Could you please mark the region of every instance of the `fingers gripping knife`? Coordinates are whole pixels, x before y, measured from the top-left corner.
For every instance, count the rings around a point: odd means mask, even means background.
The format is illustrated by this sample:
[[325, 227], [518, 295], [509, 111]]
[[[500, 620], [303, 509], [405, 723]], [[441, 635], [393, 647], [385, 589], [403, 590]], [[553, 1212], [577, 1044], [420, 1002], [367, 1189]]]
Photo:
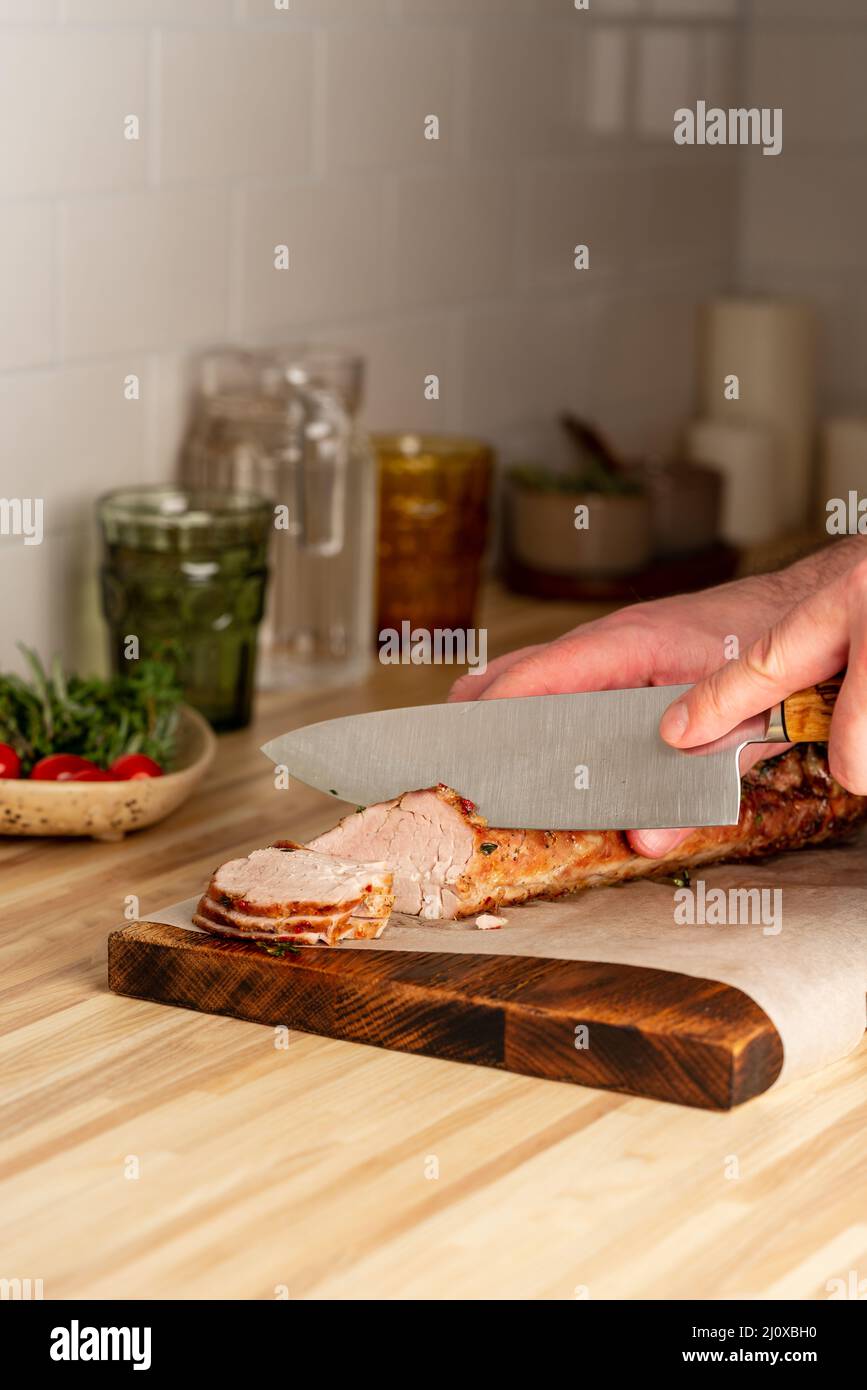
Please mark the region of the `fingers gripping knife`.
[[790, 696], [772, 710], [748, 720], [723, 740], [684, 753], [662, 741], [657, 730], [663, 710], [691, 687], [687, 685], [424, 706], [363, 714], [302, 727], [267, 743], [262, 751], [301, 781], [355, 804], [368, 805], [441, 781], [473, 801], [491, 825], [555, 830], [667, 828], [736, 824], [740, 805], [739, 753], [747, 744], [822, 741], [828, 738], [831, 717], [843, 675]]

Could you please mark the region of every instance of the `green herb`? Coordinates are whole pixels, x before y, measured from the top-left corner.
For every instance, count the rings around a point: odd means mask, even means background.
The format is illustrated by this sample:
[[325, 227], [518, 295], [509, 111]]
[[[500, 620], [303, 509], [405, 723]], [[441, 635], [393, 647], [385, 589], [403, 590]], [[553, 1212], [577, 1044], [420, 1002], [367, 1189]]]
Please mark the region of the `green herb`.
[[19, 644], [30, 671], [29, 681], [14, 674], [0, 674], [0, 741], [10, 744], [21, 759], [23, 776], [28, 774], [34, 763], [53, 752], [77, 753], [105, 769], [124, 753], [142, 752], [167, 769], [174, 754], [177, 721], [182, 692], [169, 660], [143, 659], [133, 665], [130, 673], [106, 679], [65, 674], [57, 656], [47, 672], [36, 653]]
[[663, 875], [658, 877], [653, 880], [659, 883], [671, 885], [679, 888], [690, 887], [691, 883], [690, 872], [686, 866], [669, 875]]
[[360, 813], [364, 811], [366, 807], [361, 805], [357, 805], [355, 809], [356, 809], [356, 813]]
[[485, 842], [480, 845], [480, 851], [488, 856], [500, 847], [497, 842]]
[[544, 465], [525, 464], [513, 467], [508, 474], [509, 479], [520, 488], [540, 493], [578, 495], [586, 493], [608, 495], [636, 495], [642, 492], [641, 486], [632, 479], [615, 474], [607, 474], [599, 470], [586, 468], [575, 472], [558, 472]]
[[536, 492], [572, 495], [588, 493], [615, 496], [638, 495], [644, 490], [635, 474], [624, 468], [623, 462], [596, 428], [587, 421], [567, 413], [560, 416], [559, 423], [571, 446], [571, 459], [566, 467], [554, 467], [533, 462], [522, 463], [510, 470], [509, 477], [518, 487]]
[[285, 942], [281, 942], [270, 944], [263, 942], [257, 942], [257, 944], [267, 955], [278, 957], [282, 957], [292, 954], [300, 954], [301, 948], [300, 946]]
[[754, 819], [754, 823], [759, 826], [763, 821], [763, 817], [762, 813], [756, 813]]

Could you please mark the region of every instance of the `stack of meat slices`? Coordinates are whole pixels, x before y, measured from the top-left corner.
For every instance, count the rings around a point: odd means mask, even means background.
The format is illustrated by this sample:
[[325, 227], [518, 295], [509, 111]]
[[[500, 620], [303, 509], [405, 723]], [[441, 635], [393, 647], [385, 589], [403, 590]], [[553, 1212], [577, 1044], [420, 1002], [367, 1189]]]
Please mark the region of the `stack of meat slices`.
[[246, 857], [229, 861], [216, 870], [192, 917], [195, 924], [206, 930], [241, 938], [332, 945], [344, 938], [374, 938], [380, 935], [389, 918], [394, 901], [392, 875], [385, 862], [362, 863], [307, 849], [290, 841], [280, 841], [266, 849], [256, 850]]

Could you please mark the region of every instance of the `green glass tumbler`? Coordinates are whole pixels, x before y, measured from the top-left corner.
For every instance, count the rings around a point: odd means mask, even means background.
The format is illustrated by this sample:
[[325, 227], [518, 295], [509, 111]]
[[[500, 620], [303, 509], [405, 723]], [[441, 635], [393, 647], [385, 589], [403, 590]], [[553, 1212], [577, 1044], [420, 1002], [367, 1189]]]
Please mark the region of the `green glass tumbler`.
[[218, 731], [242, 727], [250, 721], [255, 675], [257, 631], [263, 612], [267, 578], [266, 554], [273, 521], [273, 505], [254, 493], [186, 489], [167, 485], [120, 489], [104, 496], [96, 503], [105, 548], [101, 573], [103, 610], [109, 630], [112, 667], [116, 673], [129, 671], [131, 659], [151, 657], [172, 662], [187, 699]]

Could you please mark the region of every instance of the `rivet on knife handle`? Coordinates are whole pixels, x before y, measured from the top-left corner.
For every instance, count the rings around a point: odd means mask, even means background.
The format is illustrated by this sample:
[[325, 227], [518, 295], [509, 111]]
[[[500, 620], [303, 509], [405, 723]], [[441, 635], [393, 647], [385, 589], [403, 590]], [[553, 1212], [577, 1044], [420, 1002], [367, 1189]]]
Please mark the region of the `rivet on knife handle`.
[[786, 742], [828, 741], [831, 720], [845, 671], [835, 676], [791, 695], [781, 704], [782, 732]]

